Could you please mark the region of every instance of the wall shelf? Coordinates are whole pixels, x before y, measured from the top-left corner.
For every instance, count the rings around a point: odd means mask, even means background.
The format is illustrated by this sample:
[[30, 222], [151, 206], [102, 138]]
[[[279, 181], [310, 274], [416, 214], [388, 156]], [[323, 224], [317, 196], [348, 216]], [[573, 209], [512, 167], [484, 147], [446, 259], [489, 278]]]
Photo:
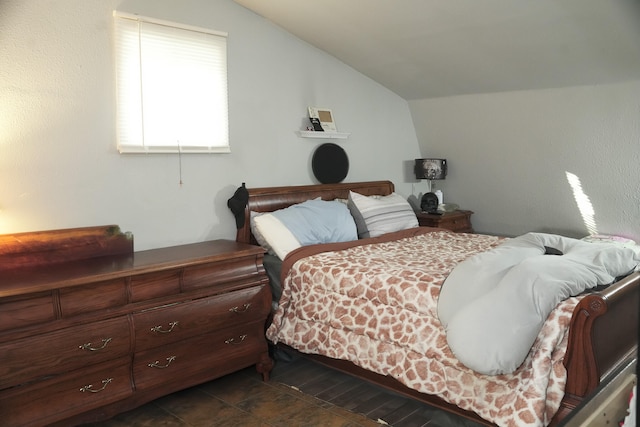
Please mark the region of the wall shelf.
[[305, 138], [328, 139], [347, 139], [351, 133], [335, 132], [331, 132], [309, 131], [298, 131], [298, 136]]

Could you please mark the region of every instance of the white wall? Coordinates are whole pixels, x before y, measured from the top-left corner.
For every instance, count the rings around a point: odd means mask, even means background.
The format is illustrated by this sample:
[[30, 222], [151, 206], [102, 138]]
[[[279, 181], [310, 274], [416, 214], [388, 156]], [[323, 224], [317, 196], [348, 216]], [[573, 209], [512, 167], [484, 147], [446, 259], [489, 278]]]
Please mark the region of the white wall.
[[409, 102], [423, 156], [447, 157], [449, 168], [447, 180], [436, 183], [444, 192], [445, 200], [474, 211], [473, 222], [475, 230], [482, 232], [515, 235], [530, 231], [554, 232], [580, 237], [590, 233], [567, 178], [567, 172], [579, 177], [581, 188], [591, 204], [595, 229], [599, 233], [620, 235], [640, 241], [640, 81], [618, 84], [452, 97]]
[[[301, 139], [294, 133], [307, 125], [305, 117], [308, 105], [332, 108], [339, 131], [352, 133], [349, 139], [340, 143], [350, 156], [350, 171], [345, 181], [389, 179], [395, 182], [398, 192], [408, 197], [413, 188], [407, 166], [420, 152], [407, 102], [332, 57], [288, 34], [230, 0], [1, 0], [0, 11], [0, 233], [5, 233], [111, 224], [134, 233], [136, 250], [235, 236], [235, 224], [225, 202], [242, 181], [251, 187], [316, 183], [309, 166], [314, 148], [324, 141]], [[182, 187], [179, 183], [178, 155], [121, 155], [116, 152], [112, 28], [112, 9], [229, 32], [228, 54], [231, 155], [182, 155]]]

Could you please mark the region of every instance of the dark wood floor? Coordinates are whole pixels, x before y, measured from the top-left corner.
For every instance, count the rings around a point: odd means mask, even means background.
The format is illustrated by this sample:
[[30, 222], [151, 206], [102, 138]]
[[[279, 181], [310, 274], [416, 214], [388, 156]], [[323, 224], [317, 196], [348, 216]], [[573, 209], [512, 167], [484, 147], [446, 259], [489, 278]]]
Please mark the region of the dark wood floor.
[[338, 427], [378, 427], [383, 424], [398, 427], [477, 427], [477, 424], [427, 406], [302, 358], [283, 360], [281, 356], [276, 362], [269, 382], [263, 382], [253, 367], [195, 387], [175, 393], [104, 422], [91, 425], [94, 427], [155, 426], [174, 427], [234, 426], [289, 427], [317, 426]]
[[303, 358], [297, 358], [288, 363], [280, 362], [279, 381], [296, 388], [306, 394], [354, 413], [363, 415], [379, 424], [397, 427], [416, 427], [420, 426], [439, 427], [483, 427], [474, 422], [431, 407], [348, 375], [328, 368]]

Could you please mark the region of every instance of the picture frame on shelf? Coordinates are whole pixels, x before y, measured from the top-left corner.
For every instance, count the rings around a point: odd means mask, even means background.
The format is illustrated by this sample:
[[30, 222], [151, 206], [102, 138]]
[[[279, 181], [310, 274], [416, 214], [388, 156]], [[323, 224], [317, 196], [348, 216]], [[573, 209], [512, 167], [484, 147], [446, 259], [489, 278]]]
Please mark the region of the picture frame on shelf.
[[331, 109], [326, 108], [312, 107], [308, 107], [309, 117], [312, 123], [313, 123], [315, 119], [319, 121], [323, 131], [328, 132], [337, 132], [337, 129]]

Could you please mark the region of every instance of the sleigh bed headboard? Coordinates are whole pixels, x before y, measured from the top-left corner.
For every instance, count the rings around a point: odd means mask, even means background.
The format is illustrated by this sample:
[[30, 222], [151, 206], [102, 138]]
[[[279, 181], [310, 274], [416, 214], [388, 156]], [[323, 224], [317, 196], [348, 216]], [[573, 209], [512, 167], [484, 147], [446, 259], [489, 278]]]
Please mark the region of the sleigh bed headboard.
[[270, 212], [287, 207], [291, 205], [320, 197], [322, 200], [348, 199], [349, 190], [368, 196], [375, 195], [388, 195], [394, 192], [394, 184], [390, 181], [372, 181], [366, 182], [327, 184], [320, 184], [296, 186], [248, 188], [249, 200], [244, 212], [245, 221], [243, 226], [237, 230], [236, 241], [246, 243], [256, 243], [250, 228], [250, 212]]

